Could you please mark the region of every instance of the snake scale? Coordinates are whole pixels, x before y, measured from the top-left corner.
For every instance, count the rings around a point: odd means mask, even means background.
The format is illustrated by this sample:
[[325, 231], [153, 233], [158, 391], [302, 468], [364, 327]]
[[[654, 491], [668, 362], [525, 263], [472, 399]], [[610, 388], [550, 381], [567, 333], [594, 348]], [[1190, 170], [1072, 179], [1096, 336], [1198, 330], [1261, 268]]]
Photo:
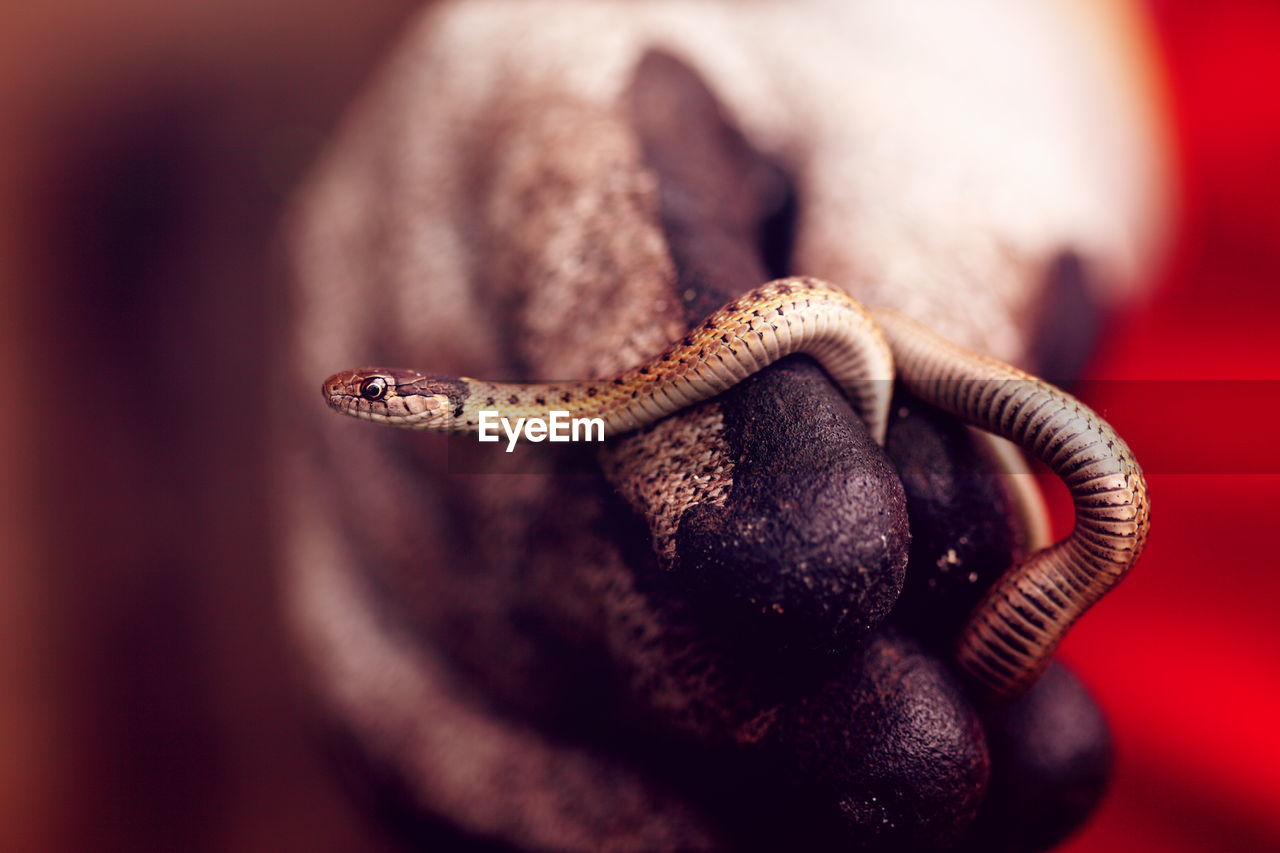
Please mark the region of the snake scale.
[[424, 374], [413, 370], [370, 367], [344, 371], [325, 379], [322, 390], [331, 408], [357, 418], [410, 429], [443, 432], [476, 432], [479, 411], [492, 410], [505, 417], [546, 417], [552, 410], [604, 420], [606, 437], [635, 430], [717, 394], [789, 354], [804, 353], [815, 358], [852, 402], [877, 442], [884, 443], [894, 376], [921, 399], [967, 422], [1008, 439], [1047, 464], [1067, 485], [1075, 505], [1076, 523], [1068, 537], [1029, 556], [1002, 576], [971, 614], [956, 643], [957, 661], [972, 677], [998, 695], [1014, 696], [1033, 683], [1072, 623], [1124, 576], [1141, 552], [1150, 522], [1144, 476], [1126, 444], [1096, 413], [1064, 391], [1008, 365], [951, 344], [911, 320], [891, 312], [870, 312], [850, 297], [818, 279], [794, 277], [768, 283], [729, 303], [660, 355], [614, 377], [555, 383], [504, 383]]

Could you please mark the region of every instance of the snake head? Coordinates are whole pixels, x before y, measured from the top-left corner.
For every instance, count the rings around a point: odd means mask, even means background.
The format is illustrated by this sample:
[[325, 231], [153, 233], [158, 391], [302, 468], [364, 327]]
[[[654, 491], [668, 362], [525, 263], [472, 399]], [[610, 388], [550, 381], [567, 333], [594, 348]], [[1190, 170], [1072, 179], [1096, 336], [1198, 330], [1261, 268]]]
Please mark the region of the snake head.
[[364, 367], [337, 373], [324, 381], [322, 391], [329, 406], [338, 412], [369, 421], [418, 430], [448, 431], [467, 394], [466, 384], [454, 377], [428, 376], [412, 370], [375, 367]]

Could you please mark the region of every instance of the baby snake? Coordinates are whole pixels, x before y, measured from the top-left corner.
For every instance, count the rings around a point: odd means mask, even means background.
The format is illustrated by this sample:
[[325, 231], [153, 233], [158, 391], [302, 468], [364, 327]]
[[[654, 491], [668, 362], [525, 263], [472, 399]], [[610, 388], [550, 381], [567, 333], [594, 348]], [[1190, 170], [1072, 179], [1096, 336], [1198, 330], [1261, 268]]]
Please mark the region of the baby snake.
[[895, 373], [917, 397], [969, 423], [1009, 439], [1044, 462], [1067, 484], [1075, 505], [1076, 523], [1068, 537], [1035, 553], [1007, 572], [976, 607], [957, 639], [957, 660], [971, 676], [999, 695], [1015, 695], [1033, 682], [1072, 623], [1123, 577], [1140, 554], [1148, 531], [1149, 513], [1144, 476], [1125, 443], [1096, 413], [1060, 389], [1010, 366], [951, 344], [910, 320], [888, 310], [871, 313], [845, 294], [814, 278], [786, 278], [765, 285], [727, 304], [662, 354], [612, 378], [541, 384], [488, 382], [464, 377], [433, 376], [405, 369], [363, 368], [341, 372], [325, 380], [322, 390], [332, 409], [362, 419], [411, 429], [444, 432], [476, 432], [480, 410], [493, 410], [506, 417], [546, 417], [553, 409], [604, 420], [606, 436], [632, 431], [719, 393], [786, 355], [803, 352], [817, 359], [857, 409], [876, 441], [883, 445]]

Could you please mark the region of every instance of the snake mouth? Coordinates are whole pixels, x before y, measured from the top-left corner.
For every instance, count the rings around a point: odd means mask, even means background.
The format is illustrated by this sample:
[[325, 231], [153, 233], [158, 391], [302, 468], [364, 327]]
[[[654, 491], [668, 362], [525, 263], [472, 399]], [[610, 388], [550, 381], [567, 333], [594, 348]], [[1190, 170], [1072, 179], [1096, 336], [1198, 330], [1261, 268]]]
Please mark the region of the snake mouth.
[[322, 393], [326, 403], [329, 407], [341, 413], [345, 413], [351, 405], [351, 399], [340, 388], [326, 383], [322, 388]]

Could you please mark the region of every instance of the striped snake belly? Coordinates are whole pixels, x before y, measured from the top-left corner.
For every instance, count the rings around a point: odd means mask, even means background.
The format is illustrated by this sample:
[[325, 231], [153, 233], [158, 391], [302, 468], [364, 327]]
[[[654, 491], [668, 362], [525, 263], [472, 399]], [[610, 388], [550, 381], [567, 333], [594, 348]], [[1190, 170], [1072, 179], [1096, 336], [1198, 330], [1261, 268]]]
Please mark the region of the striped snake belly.
[[1066, 538], [1029, 556], [1002, 576], [975, 608], [957, 642], [956, 657], [966, 671], [999, 694], [1015, 694], [1029, 686], [1042, 671], [1071, 624], [1125, 575], [1143, 550], [1149, 527], [1149, 505], [1144, 475], [1127, 445], [1097, 413], [1061, 389], [1006, 364], [951, 344], [909, 319], [892, 312], [876, 312], [876, 318], [891, 343], [902, 384], [925, 401], [969, 423], [1008, 439], [1050, 467], [1065, 482], [1074, 503], [1075, 527]]

